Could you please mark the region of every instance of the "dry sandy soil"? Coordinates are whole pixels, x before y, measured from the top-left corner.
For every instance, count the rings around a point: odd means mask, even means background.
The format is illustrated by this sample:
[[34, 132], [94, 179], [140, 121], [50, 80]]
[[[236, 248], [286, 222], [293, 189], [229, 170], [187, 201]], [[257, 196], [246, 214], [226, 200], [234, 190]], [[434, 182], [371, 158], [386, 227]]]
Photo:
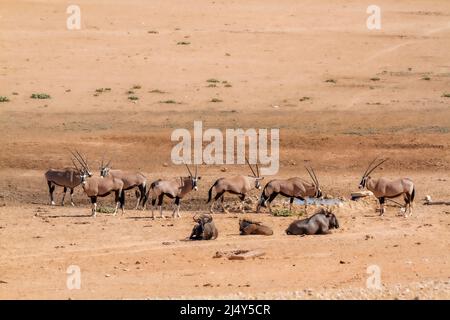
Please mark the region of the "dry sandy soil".
[[[435, 199], [450, 200], [450, 98], [444, 96], [450, 91], [450, 4], [447, 0], [377, 1], [382, 11], [382, 30], [371, 31], [366, 28], [366, 6], [357, 1], [214, 1], [77, 1], [82, 13], [81, 30], [66, 30], [66, 1], [2, 1], [0, 7], [0, 95], [10, 99], [0, 104], [0, 298], [74, 298], [288, 298], [299, 299], [334, 298], [450, 298], [450, 207], [421, 205], [421, 200], [427, 193]], [[280, 177], [305, 176], [304, 163], [313, 163], [326, 193], [347, 198], [356, 188], [363, 169], [375, 155], [389, 156], [391, 160], [373, 175], [393, 177], [408, 176], [414, 180], [418, 190], [414, 215], [407, 219], [397, 215], [398, 209], [390, 206], [384, 218], [377, 217], [374, 198], [360, 203], [348, 202], [336, 210], [341, 228], [326, 236], [295, 237], [284, 235], [284, 230], [295, 217], [274, 217], [264, 213], [247, 215], [275, 228], [272, 237], [239, 237], [237, 226], [240, 214], [214, 215], [220, 234], [218, 240], [207, 242], [184, 242], [192, 227], [192, 214], [206, 210], [206, 192], [216, 177], [249, 171], [243, 165], [213, 166], [202, 166], [200, 190], [187, 196], [182, 205], [182, 219], [149, 220], [149, 212], [127, 210], [124, 216], [98, 215], [96, 219], [89, 217], [88, 198], [78, 189], [75, 194], [78, 207], [48, 207], [47, 189], [43, 174], [47, 168], [71, 165], [67, 148], [77, 148], [89, 156], [94, 168], [103, 155], [112, 159], [114, 168], [141, 170], [150, 179], [185, 175], [185, 169], [170, 162], [171, 132], [178, 127], [192, 129], [194, 120], [202, 120], [205, 128], [280, 128]], [[259, 248], [267, 254], [254, 260], [236, 261], [213, 257], [216, 251]], [[366, 289], [367, 266], [379, 265], [383, 290]], [[80, 267], [82, 276], [81, 290], [66, 289], [67, 269], [72, 264]], [[48, 93], [51, 100], [30, 99], [31, 93]], [[110, 206], [112, 199], [104, 198], [99, 203]], [[139, 100], [128, 100], [130, 89]], [[209, 86], [208, 79], [218, 79], [216, 86]], [[101, 87], [112, 90], [97, 93]]]

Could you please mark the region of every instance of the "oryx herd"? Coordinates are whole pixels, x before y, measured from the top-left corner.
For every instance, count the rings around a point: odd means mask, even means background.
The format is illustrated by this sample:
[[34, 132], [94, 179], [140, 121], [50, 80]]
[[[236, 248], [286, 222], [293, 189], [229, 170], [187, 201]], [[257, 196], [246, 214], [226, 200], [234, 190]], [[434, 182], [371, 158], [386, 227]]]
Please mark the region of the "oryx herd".
[[[174, 199], [173, 218], [180, 217], [180, 202], [191, 190], [198, 191], [198, 183], [201, 178], [198, 174], [198, 166], [194, 167], [194, 174], [186, 163], [188, 175], [183, 177], [177, 177], [167, 180], [158, 179], [150, 183], [142, 172], [113, 170], [110, 163], [102, 161], [98, 175], [94, 175], [90, 169], [87, 158], [77, 151], [71, 152], [73, 167], [68, 167], [61, 169], [50, 169], [44, 174], [48, 185], [51, 206], [55, 204], [53, 193], [56, 186], [64, 187], [64, 191], [61, 205], [64, 205], [64, 200], [67, 189], [70, 189], [71, 203], [74, 207], [73, 190], [80, 184], [85, 194], [90, 198], [92, 206], [92, 216], [96, 217], [97, 207], [97, 199], [114, 193], [115, 199], [114, 216], [120, 208], [124, 213], [125, 191], [135, 189], [137, 200], [135, 210], [141, 205], [143, 211], [146, 207], [147, 200], [151, 197], [152, 213], [154, 219], [154, 209], [157, 204], [160, 213], [160, 217], [164, 218], [162, 207], [164, 196]], [[312, 167], [305, 167], [312, 181], [305, 180], [299, 177], [292, 177], [288, 179], [273, 179], [266, 183], [254, 210], [258, 213], [262, 207], [267, 207], [272, 214], [271, 203], [279, 194], [290, 199], [289, 209], [291, 212], [294, 199], [304, 200], [306, 213], [307, 198], [323, 198], [323, 193], [316, 174]], [[405, 202], [404, 215], [412, 214], [412, 206], [415, 195], [415, 186], [411, 179], [405, 178], [393, 180], [383, 177], [375, 179], [369, 175], [388, 159], [380, 160], [376, 158], [369, 164], [360, 181], [359, 188], [370, 190], [378, 200], [380, 206], [378, 210], [382, 216], [385, 212], [384, 204], [386, 199], [403, 196]], [[253, 175], [240, 175], [218, 178], [209, 189], [207, 203], [212, 201], [209, 211], [214, 214], [214, 206], [218, 199], [224, 212], [228, 212], [224, 206], [224, 197], [225, 193], [237, 195], [241, 201], [241, 211], [245, 214], [244, 203], [246, 195], [253, 189], [261, 189], [261, 181], [265, 178], [260, 175], [258, 164], [254, 167], [245, 159]]]

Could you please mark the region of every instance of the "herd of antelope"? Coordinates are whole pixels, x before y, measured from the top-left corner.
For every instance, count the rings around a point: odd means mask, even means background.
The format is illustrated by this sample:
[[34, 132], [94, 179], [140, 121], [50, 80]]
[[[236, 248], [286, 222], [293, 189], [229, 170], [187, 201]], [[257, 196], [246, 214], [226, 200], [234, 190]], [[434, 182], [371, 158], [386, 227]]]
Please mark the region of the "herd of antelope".
[[[137, 200], [135, 210], [141, 205], [143, 211], [146, 207], [147, 200], [151, 197], [152, 209], [152, 218], [154, 218], [154, 209], [157, 202], [161, 218], [164, 218], [162, 208], [164, 196], [174, 199], [173, 217], [181, 217], [179, 212], [181, 200], [192, 190], [198, 191], [198, 182], [201, 178], [198, 174], [198, 166], [195, 166], [194, 175], [189, 166], [185, 164], [189, 175], [184, 177], [178, 177], [168, 180], [159, 179], [151, 183], [148, 189], [147, 178], [139, 172], [112, 170], [110, 162], [101, 163], [99, 175], [95, 176], [91, 171], [86, 157], [76, 151], [71, 153], [73, 166], [61, 169], [50, 169], [44, 174], [48, 184], [51, 205], [55, 205], [53, 194], [56, 186], [64, 187], [64, 191], [61, 203], [62, 206], [68, 189], [70, 189], [71, 203], [74, 207], [73, 194], [74, 188], [81, 184], [84, 192], [91, 200], [92, 208], [92, 216], [96, 217], [97, 207], [97, 198], [114, 193], [116, 206], [114, 212], [114, 216], [120, 208], [124, 213], [125, 191], [135, 189]], [[375, 158], [366, 169], [359, 183], [359, 190], [368, 189], [378, 199], [380, 216], [385, 213], [384, 200], [403, 196], [405, 202], [404, 211], [404, 217], [412, 214], [412, 206], [415, 195], [415, 189], [413, 181], [407, 177], [393, 180], [383, 177], [376, 179], [369, 176], [373, 171], [389, 159], [379, 160]], [[307, 198], [321, 198], [323, 194], [317, 177], [312, 167], [306, 168], [312, 182], [298, 177], [294, 177], [287, 179], [273, 179], [265, 185], [257, 204], [256, 210], [257, 214], [262, 207], [267, 207], [272, 214], [271, 203], [279, 194], [290, 199], [290, 205], [289, 209], [291, 212], [294, 199], [304, 200], [306, 214]], [[239, 175], [221, 178], [217, 179], [209, 189], [207, 203], [211, 202], [214, 191], [215, 195], [210, 207], [210, 212], [214, 213], [214, 205], [219, 199], [224, 212], [228, 212], [224, 206], [224, 193], [237, 195], [241, 201], [241, 209], [244, 214], [244, 201], [247, 193], [253, 189], [261, 189], [261, 180], [265, 179], [260, 174], [258, 164], [254, 169], [246, 158], [246, 160], [253, 175]]]

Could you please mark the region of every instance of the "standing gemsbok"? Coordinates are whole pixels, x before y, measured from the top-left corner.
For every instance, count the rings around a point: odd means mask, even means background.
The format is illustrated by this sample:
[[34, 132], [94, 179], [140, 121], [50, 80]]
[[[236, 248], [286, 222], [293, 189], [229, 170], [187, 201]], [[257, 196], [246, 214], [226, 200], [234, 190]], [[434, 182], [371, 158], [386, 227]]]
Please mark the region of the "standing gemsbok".
[[193, 190], [198, 191], [197, 182], [202, 178], [198, 176], [198, 166], [195, 167], [195, 175], [192, 175], [192, 172], [186, 164], [186, 167], [189, 173], [189, 177], [181, 177], [170, 180], [162, 180], [160, 179], [155, 181], [151, 184], [143, 203], [144, 208], [150, 192], [152, 196], [152, 217], [154, 220], [154, 209], [157, 198], [158, 200], [158, 205], [160, 213], [161, 218], [164, 218], [162, 209], [162, 205], [164, 196], [167, 196], [172, 199], [175, 199], [173, 213], [173, 217], [181, 217], [179, 212], [180, 204], [180, 200], [187, 194]]
[[124, 209], [123, 205], [124, 203], [123, 181], [110, 175], [106, 176], [107, 177], [92, 176], [86, 159], [81, 156], [77, 150], [77, 156], [72, 152], [73, 155], [80, 165], [82, 169], [80, 170], [81, 182], [83, 189], [87, 196], [91, 199], [92, 207], [92, 216], [95, 217], [96, 215], [97, 201], [97, 197], [104, 197], [114, 192], [116, 205], [114, 213], [115, 216], [120, 205], [123, 215]]
[[111, 170], [110, 160], [106, 165], [103, 161], [100, 168], [100, 173], [101, 177], [106, 177], [110, 175], [111, 176], [122, 180], [124, 184], [123, 187], [123, 191], [129, 190], [134, 188], [138, 188], [140, 192], [136, 191], [137, 201], [135, 208], [135, 211], [141, 202], [144, 198], [146, 193], [146, 189], [147, 179], [142, 173], [138, 172], [133, 172], [118, 170]]
[[394, 180], [390, 180], [384, 177], [381, 177], [377, 179], [373, 179], [370, 175], [375, 169], [388, 160], [388, 159], [381, 160], [379, 163], [373, 166], [377, 159], [376, 157], [369, 165], [363, 175], [359, 185], [359, 189], [363, 189], [366, 188], [373, 193], [378, 200], [380, 205], [380, 217], [384, 214], [385, 210], [384, 205], [386, 199], [395, 198], [403, 195], [405, 203], [404, 216], [407, 217], [407, 208], [410, 215], [412, 214], [412, 205], [415, 195], [415, 187], [413, 181], [408, 178], [402, 178]]
[[277, 179], [269, 181], [265, 186], [261, 195], [257, 208], [257, 212], [259, 212], [260, 208], [268, 206], [270, 214], [272, 212], [271, 207], [271, 203], [278, 194], [290, 198], [290, 205], [289, 210], [291, 211], [293, 202], [295, 198], [298, 199], [303, 200], [305, 204], [305, 213], [307, 216], [307, 197], [311, 197], [320, 198], [322, 195], [319, 182], [313, 168], [309, 168], [305, 167], [311, 177], [312, 183], [308, 182], [302, 178], [296, 177], [285, 179]]
[[211, 201], [213, 189], [216, 193], [216, 194], [210, 208], [210, 212], [213, 213], [213, 209], [214, 205], [219, 198], [221, 199], [221, 205], [224, 212], [228, 213], [223, 203], [224, 201], [224, 194], [227, 192], [232, 194], [239, 195], [241, 202], [241, 209], [243, 213], [245, 213], [244, 206], [244, 202], [247, 192], [254, 188], [258, 189], [262, 188], [261, 187], [259, 182], [265, 178], [260, 176], [259, 169], [258, 165], [256, 163], [256, 173], [246, 158], [246, 161], [252, 172], [254, 176], [247, 176], [241, 175], [224, 178], [220, 178], [216, 180], [209, 190], [207, 204]]
[[70, 195], [71, 205], [75, 206], [73, 199], [73, 192], [76, 187], [81, 184], [81, 179], [79, 171], [77, 169], [70, 167], [60, 169], [49, 169], [45, 174], [49, 190], [50, 200], [51, 205], [55, 205], [53, 194], [56, 186], [60, 186], [64, 188], [61, 206], [64, 206], [64, 200], [68, 189], [70, 189]]

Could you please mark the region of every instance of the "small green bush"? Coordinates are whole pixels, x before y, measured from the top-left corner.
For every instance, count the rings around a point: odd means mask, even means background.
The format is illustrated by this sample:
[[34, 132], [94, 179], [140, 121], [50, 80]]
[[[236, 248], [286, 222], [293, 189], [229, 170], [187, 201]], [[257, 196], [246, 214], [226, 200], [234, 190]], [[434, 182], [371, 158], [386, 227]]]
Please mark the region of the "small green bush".
[[44, 93], [33, 93], [31, 96], [32, 99], [49, 99], [52, 97], [48, 94]]

